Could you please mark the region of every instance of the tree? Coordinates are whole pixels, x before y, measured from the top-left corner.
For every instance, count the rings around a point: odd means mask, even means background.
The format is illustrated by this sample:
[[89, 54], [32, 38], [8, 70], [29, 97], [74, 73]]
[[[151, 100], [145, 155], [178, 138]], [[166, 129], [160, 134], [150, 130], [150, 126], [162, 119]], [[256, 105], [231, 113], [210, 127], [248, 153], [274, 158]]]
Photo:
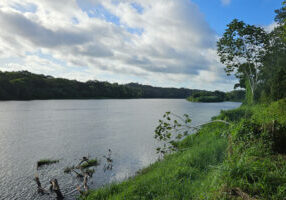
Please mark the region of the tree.
[[241, 80], [246, 80], [245, 84], [239, 84], [240, 87], [244, 87], [249, 86], [250, 93], [251, 95], [251, 99], [249, 103], [252, 103], [254, 94], [258, 84], [259, 76], [260, 69], [262, 65], [262, 59], [266, 53], [266, 49], [268, 45], [268, 36], [264, 29], [256, 26], [246, 24], [242, 21], [239, 21], [235, 18], [228, 26], [222, 38], [218, 41], [217, 46], [218, 47], [217, 51], [221, 62], [226, 65], [225, 70], [228, 76], [234, 73], [237, 78]]
[[[286, 10], [286, 6], [285, 6], [280, 9], [275, 11], [277, 15], [274, 20], [279, 24], [269, 35], [269, 44], [267, 49], [267, 53], [263, 60], [263, 66], [261, 70], [261, 82], [260, 80], [261, 95], [262, 99], [267, 100], [277, 100], [286, 97], [286, 43], [285, 30]], [[282, 4], [286, 5], [286, 1]]]
[[282, 6], [282, 8], [275, 10], [276, 15], [275, 20], [278, 24], [283, 25], [285, 25], [286, 21], [286, 1], [283, 1]]
[[286, 42], [286, 1], [283, 1], [282, 6], [282, 8], [275, 10], [276, 15], [275, 19], [275, 23], [276, 21], [279, 25], [279, 26], [283, 27], [282, 37], [283, 37]]

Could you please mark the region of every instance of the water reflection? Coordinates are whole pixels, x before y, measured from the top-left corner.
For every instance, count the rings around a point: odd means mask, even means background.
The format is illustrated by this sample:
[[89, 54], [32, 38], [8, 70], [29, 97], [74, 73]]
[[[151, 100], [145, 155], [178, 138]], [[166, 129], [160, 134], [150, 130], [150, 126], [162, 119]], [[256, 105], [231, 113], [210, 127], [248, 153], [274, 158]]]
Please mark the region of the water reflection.
[[[153, 133], [158, 121], [167, 110], [179, 114], [188, 113], [193, 119], [194, 124], [202, 123], [208, 121], [222, 109], [231, 109], [239, 106], [239, 103], [212, 103], [208, 104], [198, 103], [191, 103], [184, 100], [160, 99], [140, 99], [138, 100], [61, 100], [39, 101], [16, 101], [0, 102], [0, 184], [1, 190], [0, 199], [36, 199], [40, 197], [36, 194], [36, 185], [33, 180], [35, 171], [35, 163], [39, 160], [44, 158], [61, 159], [58, 164], [46, 167], [38, 173], [42, 182], [46, 183], [53, 178], [57, 178], [64, 193], [73, 189], [79, 183], [71, 176], [63, 173], [64, 168], [73, 164], [77, 159], [87, 155], [101, 159], [101, 164], [92, 178], [94, 188], [113, 181], [119, 181], [132, 175], [139, 169], [155, 161], [157, 157], [155, 153], [155, 141], [153, 137]], [[113, 150], [113, 172], [104, 172], [103, 167], [105, 162], [103, 157], [109, 149]]]

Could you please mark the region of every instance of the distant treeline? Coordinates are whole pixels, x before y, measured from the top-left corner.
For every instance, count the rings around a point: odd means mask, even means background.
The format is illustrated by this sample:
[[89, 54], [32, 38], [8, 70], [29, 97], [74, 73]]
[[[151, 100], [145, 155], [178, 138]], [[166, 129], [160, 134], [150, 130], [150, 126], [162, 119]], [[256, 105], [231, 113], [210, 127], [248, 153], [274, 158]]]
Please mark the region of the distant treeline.
[[31, 73], [27, 71], [9, 72], [0, 72], [0, 100], [22, 100], [45, 99], [86, 99], [109, 98], [186, 98], [197, 93], [207, 92], [209, 91], [181, 88], [167, 88], [155, 87], [133, 83], [122, 85], [115, 83], [96, 81], [92, 81], [82, 82], [74, 80], [70, 80], [61, 78], [55, 78], [51, 76], [42, 75]]
[[233, 90], [235, 91], [227, 92], [216, 91], [212, 92], [208, 91], [203, 91], [192, 94], [191, 96], [187, 98], [189, 101], [196, 102], [216, 102], [231, 101], [242, 102], [245, 98], [245, 90]]
[[122, 85], [115, 83], [96, 81], [92, 81], [82, 82], [74, 80], [70, 80], [61, 78], [55, 78], [51, 76], [42, 75], [31, 73], [27, 71], [21, 71], [17, 72], [0, 72], [0, 100], [21, 100], [44, 99], [84, 99], [107, 98], [185, 98], [200, 90], [192, 90], [183, 88], [179, 89], [175, 88], [165, 88], [155, 87], [133, 83]]

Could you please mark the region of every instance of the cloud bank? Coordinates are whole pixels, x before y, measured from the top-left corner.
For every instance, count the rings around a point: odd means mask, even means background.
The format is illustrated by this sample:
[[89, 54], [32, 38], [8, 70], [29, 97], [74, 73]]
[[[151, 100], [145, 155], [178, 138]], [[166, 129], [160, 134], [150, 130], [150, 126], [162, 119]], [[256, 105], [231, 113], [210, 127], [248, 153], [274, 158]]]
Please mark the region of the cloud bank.
[[223, 67], [218, 61], [215, 48], [217, 36], [205, 20], [197, 5], [187, 0], [143, 0], [125, 0], [119, 1], [107, 0], [103, 1], [91, 0], [82, 1], [78, 0], [39, 0], [35, 1], [27, 0], [0, 0], [0, 25], [2, 29], [0, 33], [0, 70], [27, 70], [38, 73], [48, 74], [81, 80], [98, 79], [124, 83], [132, 81], [153, 85], [211, 89], [219, 89], [228, 90], [232, 88], [233, 80], [226, 79], [223, 71]]

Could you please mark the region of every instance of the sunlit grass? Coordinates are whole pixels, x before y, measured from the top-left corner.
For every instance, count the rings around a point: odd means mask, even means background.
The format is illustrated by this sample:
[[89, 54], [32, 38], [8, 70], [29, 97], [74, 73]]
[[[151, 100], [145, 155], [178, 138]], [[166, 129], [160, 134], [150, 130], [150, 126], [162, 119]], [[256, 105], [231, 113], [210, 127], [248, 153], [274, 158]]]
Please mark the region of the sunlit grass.
[[[195, 196], [201, 191], [207, 190], [209, 186], [208, 181], [208, 177], [216, 170], [216, 166], [220, 164], [224, 160], [226, 147], [227, 147], [227, 139], [221, 136], [221, 130], [225, 128], [219, 125], [216, 129], [216, 125], [209, 125], [202, 129], [197, 136], [190, 136], [181, 143], [180, 146], [181, 151], [171, 155], [166, 156], [164, 160], [155, 163], [139, 172], [138, 175], [119, 184], [113, 184], [100, 189], [91, 193], [87, 199], [181, 199], [185, 198], [190, 199]], [[213, 130], [210, 134], [209, 130]]]
[[213, 119], [222, 119], [231, 122], [230, 126], [219, 123], [206, 125], [195, 135], [189, 136], [178, 144], [179, 151], [173, 154], [165, 156], [164, 160], [158, 161], [146, 168], [139, 171], [137, 175], [121, 183], [115, 183], [91, 192], [86, 199], [90, 200], [97, 199], [162, 199], [164, 200], [173, 199], [242, 199], [242, 194], [245, 198], [252, 199], [284, 199], [286, 195], [286, 103], [285, 99], [268, 105], [261, 105], [243, 106], [237, 109], [221, 112], [221, 114]]

